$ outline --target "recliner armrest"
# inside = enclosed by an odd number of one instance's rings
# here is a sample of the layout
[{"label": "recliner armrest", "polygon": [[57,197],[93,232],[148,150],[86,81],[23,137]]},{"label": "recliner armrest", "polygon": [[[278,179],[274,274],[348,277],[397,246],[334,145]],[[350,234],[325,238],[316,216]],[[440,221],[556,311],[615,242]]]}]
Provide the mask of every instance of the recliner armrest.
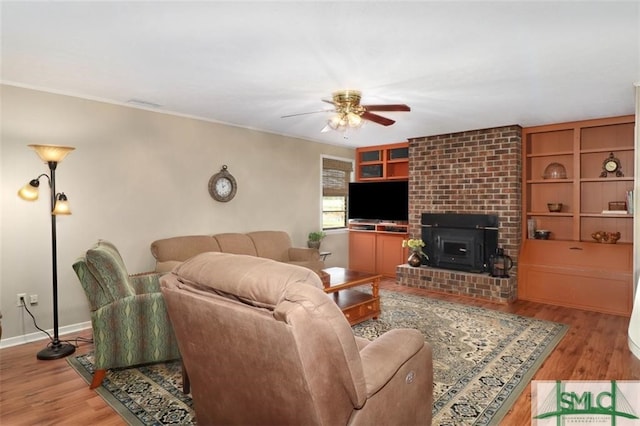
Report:
[{"label": "recliner armrest", "polygon": [[379,390],[390,380],[403,364],[422,349],[425,343],[424,337],[418,330],[410,329],[394,329],[385,333],[361,349],[360,353],[366,384],[368,398]]},{"label": "recliner armrest", "polygon": [[314,248],[296,248],[292,247],[288,249],[289,261],[315,261],[320,260],[319,250]]}]

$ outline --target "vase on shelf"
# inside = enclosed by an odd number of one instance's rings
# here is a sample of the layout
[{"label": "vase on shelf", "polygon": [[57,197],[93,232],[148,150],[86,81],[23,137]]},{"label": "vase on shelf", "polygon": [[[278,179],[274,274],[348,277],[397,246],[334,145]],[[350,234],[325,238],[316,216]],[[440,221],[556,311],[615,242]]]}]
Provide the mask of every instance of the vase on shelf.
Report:
[{"label": "vase on shelf", "polygon": [[412,251],[409,256],[407,261],[409,265],[413,267],[417,267],[421,266],[422,262],[422,259],[420,253],[415,251]]}]

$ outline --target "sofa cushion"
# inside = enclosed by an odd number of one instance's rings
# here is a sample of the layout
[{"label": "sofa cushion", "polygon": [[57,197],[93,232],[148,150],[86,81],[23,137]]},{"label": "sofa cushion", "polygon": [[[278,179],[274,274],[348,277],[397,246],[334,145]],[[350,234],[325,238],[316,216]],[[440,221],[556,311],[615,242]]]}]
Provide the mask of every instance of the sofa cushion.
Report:
[{"label": "sofa cushion", "polygon": [[288,262],[290,259],[289,250],[292,246],[292,243],[288,233],[281,231],[257,231],[245,234],[252,240],[257,252],[257,256],[283,262]]},{"label": "sofa cushion", "polygon": [[221,234],[217,234],[213,237],[217,240],[221,252],[234,254],[238,254],[254,256],[258,256],[256,249],[252,240],[246,234],[236,233],[223,233]]}]

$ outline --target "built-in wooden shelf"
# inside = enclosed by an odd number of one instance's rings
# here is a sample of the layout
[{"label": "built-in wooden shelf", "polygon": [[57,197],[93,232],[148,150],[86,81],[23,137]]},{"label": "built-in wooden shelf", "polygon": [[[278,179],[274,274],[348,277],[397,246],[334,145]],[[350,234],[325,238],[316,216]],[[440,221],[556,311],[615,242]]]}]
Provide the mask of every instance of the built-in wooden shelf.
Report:
[{"label": "built-in wooden shelf", "polygon": [[[633,213],[623,210],[618,214],[603,214],[603,210],[609,210],[609,202],[627,202],[627,192],[634,189],[634,116],[617,117],[541,126],[523,129],[523,177],[522,244],[519,257],[518,282],[518,298],[621,315],[630,315],[632,292]],[[552,161],[562,164],[566,171],[566,179],[543,179],[544,170]],[[606,176],[602,176],[604,162],[611,152],[620,161],[622,176],[605,172]],[[615,244],[598,243],[591,237],[596,231],[620,232],[620,240]],[[552,231],[550,240],[536,240],[529,237],[528,223],[535,220],[535,228]],[[547,203],[563,203],[561,212],[548,212]]]}]

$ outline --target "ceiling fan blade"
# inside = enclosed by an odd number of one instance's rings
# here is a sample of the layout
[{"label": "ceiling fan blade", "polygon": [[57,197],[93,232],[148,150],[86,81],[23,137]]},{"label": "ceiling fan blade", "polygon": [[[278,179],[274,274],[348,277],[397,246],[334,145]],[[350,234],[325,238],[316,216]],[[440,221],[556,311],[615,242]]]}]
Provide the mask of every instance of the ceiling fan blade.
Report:
[{"label": "ceiling fan blade", "polygon": [[367,111],[362,114],[362,118],[380,124],[384,126],[388,126],[393,124],[396,122],[395,121],[379,115],[371,113]]},{"label": "ceiling fan blade", "polygon": [[382,104],[380,105],[361,105],[368,111],[409,111],[411,110],[409,106],[404,104]]},{"label": "ceiling fan blade", "polygon": [[281,118],[285,118],[297,116],[313,114],[323,112],[335,112],[335,110],[317,110],[319,111],[314,111],[308,112],[298,113],[281,116]]},{"label": "ceiling fan blade", "polygon": [[333,105],[335,106],[335,103],[331,100],[322,99],[322,101]]}]

